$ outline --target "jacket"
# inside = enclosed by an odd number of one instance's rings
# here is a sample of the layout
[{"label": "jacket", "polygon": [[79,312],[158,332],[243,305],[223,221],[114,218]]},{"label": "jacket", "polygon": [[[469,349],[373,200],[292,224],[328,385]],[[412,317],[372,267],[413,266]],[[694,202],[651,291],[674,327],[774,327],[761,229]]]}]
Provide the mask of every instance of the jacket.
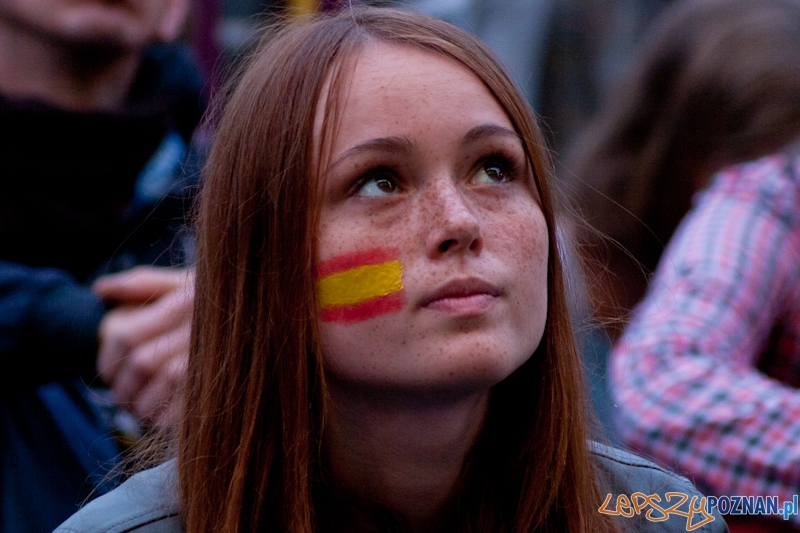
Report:
[{"label": "jacket", "polygon": [[[688,518],[690,505],[699,508],[706,501],[688,480],[633,454],[592,442],[590,448],[605,501],[598,511],[614,515],[621,531],[635,531],[640,533],[697,531],[703,533],[728,532],[728,527],[717,512],[707,513],[698,512]],[[176,489],[177,478],[174,460],[135,475],[115,490],[93,501],[59,527],[54,533],[182,533],[181,512]],[[638,512],[618,497],[622,495],[629,499],[636,493],[649,497],[647,501],[666,510],[662,514],[654,506],[644,507],[642,497],[635,499],[640,506]],[[687,495],[686,501],[676,508],[678,512],[666,511],[682,498],[674,494]],[[674,493],[668,502],[667,493]]]}]

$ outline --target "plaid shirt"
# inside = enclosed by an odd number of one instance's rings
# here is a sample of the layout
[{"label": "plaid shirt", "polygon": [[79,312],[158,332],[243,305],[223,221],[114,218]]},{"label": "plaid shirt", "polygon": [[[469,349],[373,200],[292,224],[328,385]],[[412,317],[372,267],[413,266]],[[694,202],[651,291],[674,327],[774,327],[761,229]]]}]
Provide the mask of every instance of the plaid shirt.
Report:
[{"label": "plaid shirt", "polygon": [[[623,440],[632,448],[693,479],[701,490],[716,495],[772,495],[784,502],[800,491],[800,370],[800,158],[777,155],[720,172],[683,221],[664,254],[647,295],[611,356],[611,376],[615,399],[617,427]],[[793,515],[794,525],[800,525],[800,517]]]}]

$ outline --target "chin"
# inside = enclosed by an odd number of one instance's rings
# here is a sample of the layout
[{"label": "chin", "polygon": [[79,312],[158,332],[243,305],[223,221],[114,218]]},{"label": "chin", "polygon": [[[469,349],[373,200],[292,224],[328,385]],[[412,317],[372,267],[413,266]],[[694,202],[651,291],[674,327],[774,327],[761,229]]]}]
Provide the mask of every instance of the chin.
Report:
[{"label": "chin", "polygon": [[463,398],[486,394],[495,386],[510,376],[532,356],[533,350],[524,352],[475,350],[474,343],[471,350],[464,350],[449,354],[443,352],[440,360],[405,376],[404,380],[395,380],[389,385],[389,389],[400,390],[405,389],[407,394],[414,394],[431,399],[438,398],[440,402],[451,401],[458,401]]},{"label": "chin", "polygon": [[446,375],[442,375],[442,382],[451,382],[454,387],[471,388],[475,391],[488,390],[507,378],[525,363],[534,351],[525,351],[520,353],[512,352],[496,352],[489,354],[485,352],[462,353],[460,357],[461,361],[457,367],[449,369]]},{"label": "chin", "polygon": [[95,6],[95,9],[88,9],[74,14],[65,21],[62,27],[62,33],[65,39],[76,45],[92,47],[126,48],[146,44],[144,37],[139,35],[138,19],[124,12],[104,6]]},{"label": "chin", "polygon": [[341,391],[378,397],[383,401],[433,401],[442,402],[457,401],[466,397],[488,393],[490,389],[511,375],[529,359],[535,351],[541,337],[529,330],[527,335],[520,335],[519,328],[482,328],[467,332],[428,332],[407,336],[407,328],[392,328],[393,335],[381,329],[382,335],[378,339],[366,328],[357,335],[349,328],[332,327],[323,324],[323,337],[328,339],[323,346],[326,356],[326,374],[334,386]]}]

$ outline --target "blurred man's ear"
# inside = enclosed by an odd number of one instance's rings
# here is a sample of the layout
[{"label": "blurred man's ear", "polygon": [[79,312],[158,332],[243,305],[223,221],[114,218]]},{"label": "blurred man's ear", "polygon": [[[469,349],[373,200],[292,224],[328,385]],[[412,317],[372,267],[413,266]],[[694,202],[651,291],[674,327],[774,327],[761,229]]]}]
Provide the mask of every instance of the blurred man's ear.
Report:
[{"label": "blurred man's ear", "polygon": [[189,4],[189,0],[163,0],[165,6],[165,10],[163,18],[155,36],[156,40],[163,42],[170,42],[176,39],[180,34],[186,19]]}]

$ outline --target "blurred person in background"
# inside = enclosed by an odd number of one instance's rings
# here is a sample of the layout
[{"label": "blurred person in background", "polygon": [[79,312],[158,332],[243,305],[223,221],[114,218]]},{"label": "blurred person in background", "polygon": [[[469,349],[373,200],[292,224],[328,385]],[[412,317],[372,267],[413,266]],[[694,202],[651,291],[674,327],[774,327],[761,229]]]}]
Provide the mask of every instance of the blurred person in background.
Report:
[{"label": "blurred person in background", "polygon": [[[175,265],[190,259],[190,239],[181,233],[183,214],[193,190],[189,174],[199,152],[191,137],[202,115],[201,78],[185,45],[166,44],[176,39],[184,26],[188,0],[131,0],[120,2],[97,0],[0,0],[0,104],[3,174],[0,184],[0,355],[5,366],[0,404],[0,531],[50,532],[88,497],[108,490],[103,480],[119,451],[99,402],[93,401],[86,385],[111,385],[117,403],[131,411],[145,427],[160,419],[183,371],[191,295],[184,289],[190,274],[184,269],[131,268],[139,264]],[[108,278],[102,274],[124,271]]]},{"label": "blurred person in background", "polygon": [[597,268],[593,274],[597,316],[612,340],[618,339],[628,314],[644,294],[664,248],[689,208],[696,193],[707,185],[712,175],[723,167],[765,156],[800,137],[800,4],[795,0],[689,0],[673,4],[654,25],[629,75],[573,145],[560,176],[575,205],[595,230],[584,233],[584,253]]},{"label": "blurred person in background", "polygon": [[630,73],[570,149],[560,173],[568,195],[593,229],[581,232],[582,251],[590,276],[593,307],[589,313],[603,327],[586,334],[583,351],[588,368],[596,410],[610,437],[618,444],[611,420],[613,403],[606,383],[609,345],[619,337],[631,310],[644,294],[664,248],[695,195],[721,167],[766,155],[800,135],[800,36],[797,1],[696,0],[673,4],[654,24]]},{"label": "blurred person in background", "polygon": [[[791,501],[800,486],[800,273],[800,146],[796,145],[757,161],[728,168],[715,175],[673,236],[652,281],[650,289],[612,353],[610,364],[613,398],[618,407],[614,411],[619,435],[628,446],[691,478],[706,495],[777,496],[780,502]],[[800,527],[800,515],[787,518],[727,517],[732,532],[779,531]]]},{"label": "blurred person in background", "polygon": [[[692,478],[706,492],[719,495],[777,496],[790,501],[800,485],[798,362],[800,355],[800,295],[797,291],[800,260],[800,162],[792,145],[800,136],[800,5],[796,0],[687,0],[664,12],[633,76],[578,145],[563,175],[577,204],[600,234],[588,232],[584,253],[595,262],[597,315],[612,340],[618,338],[629,312],[649,289],[611,355],[611,373],[617,432],[625,444]],[[731,529],[764,527],[777,532],[780,522],[761,526],[754,519],[731,519]],[[755,163],[719,170],[778,152]],[[651,283],[648,275],[659,266]]]}]

